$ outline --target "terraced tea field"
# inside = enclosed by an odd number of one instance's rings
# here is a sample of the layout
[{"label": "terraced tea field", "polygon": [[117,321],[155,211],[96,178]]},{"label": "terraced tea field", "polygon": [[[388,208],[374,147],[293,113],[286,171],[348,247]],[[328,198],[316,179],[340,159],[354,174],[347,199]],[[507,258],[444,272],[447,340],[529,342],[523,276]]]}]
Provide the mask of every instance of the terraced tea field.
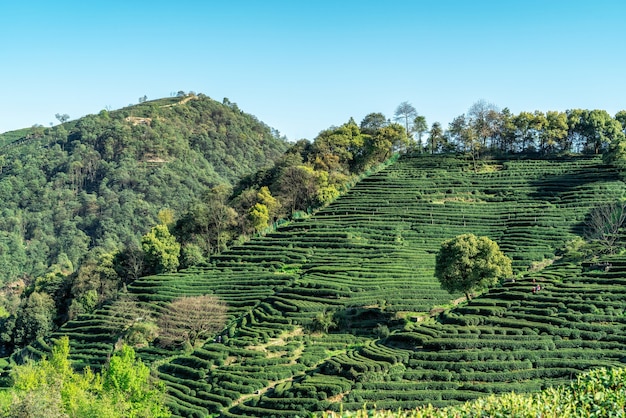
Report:
[{"label": "terraced tea field", "polygon": [[[298,220],[213,258],[211,266],[136,280],[128,291],[156,316],[175,297],[213,293],[228,303],[230,321],[217,343],[212,341],[187,355],[149,347],[138,351],[145,360],[153,363],[168,387],[168,403],[175,415],[201,417],[213,412],[226,416],[293,416],[313,411],[362,408],[364,402],[382,408],[409,408],[425,403],[445,405],[504,390],[531,391],[566,380],[580,371],[594,366],[618,364],[626,354],[623,308],[626,260],[612,259],[609,270],[558,263],[534,275],[526,271],[531,262],[553,257],[555,250],[582,232],[585,218],[593,206],[622,197],[625,189],[616,172],[596,158],[575,158],[556,160],[493,160],[474,173],[467,161],[448,156],[404,157],[390,167],[357,183],[348,193],[310,218]],[[513,260],[516,271],[525,275],[432,320],[430,314],[449,307],[458,296],[442,291],[433,275],[435,254],[443,240],[468,232],[493,238]],[[118,337],[121,320],[105,309],[67,324],[58,334],[70,334],[75,361],[97,367],[104,363]],[[338,328],[328,334],[310,332],[317,314],[333,313]],[[546,286],[538,294],[530,292],[532,279]],[[30,349],[45,351],[45,346]]]}]

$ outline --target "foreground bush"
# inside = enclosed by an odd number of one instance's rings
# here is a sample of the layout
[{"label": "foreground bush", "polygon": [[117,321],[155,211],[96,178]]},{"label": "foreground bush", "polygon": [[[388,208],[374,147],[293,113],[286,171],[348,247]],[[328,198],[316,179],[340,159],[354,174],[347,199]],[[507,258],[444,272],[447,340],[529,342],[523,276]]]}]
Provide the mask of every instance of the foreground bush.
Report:
[{"label": "foreground bush", "polygon": [[[513,393],[497,396],[493,395],[458,405],[439,409],[429,406],[408,411],[376,411],[368,410],[366,405],[362,410],[354,412],[345,412],[339,415],[344,418],[352,417],[357,418],[373,417],[378,418],[445,418],[452,417],[456,418],[475,417],[522,417],[563,418],[592,417],[623,417],[626,412],[626,369],[613,369],[599,368],[583,374],[568,386],[547,389],[541,392],[532,394],[517,394]],[[338,415],[323,413],[322,417],[333,417]]]},{"label": "foreground bush", "polygon": [[106,418],[131,417],[160,418],[169,417],[170,413],[164,404],[164,387],[155,384],[150,376],[149,368],[136,358],[133,349],[126,346],[112,357],[108,368],[101,373],[95,374],[88,369],[81,374],[73,370],[68,359],[69,351],[69,339],[65,336],[53,347],[51,358],[14,367],[12,371],[13,386],[0,392],[0,417],[91,417]]}]

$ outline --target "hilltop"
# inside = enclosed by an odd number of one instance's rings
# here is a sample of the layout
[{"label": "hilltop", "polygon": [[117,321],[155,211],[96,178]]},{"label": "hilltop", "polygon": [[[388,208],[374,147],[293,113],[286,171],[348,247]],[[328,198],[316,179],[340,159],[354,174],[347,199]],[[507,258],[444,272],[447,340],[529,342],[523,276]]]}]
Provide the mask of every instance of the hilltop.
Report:
[{"label": "hilltop", "polygon": [[0,283],[22,279],[28,282],[46,274],[59,272],[65,274],[74,270],[91,254],[99,252],[112,252],[134,243],[156,223],[159,210],[168,208],[175,213],[182,213],[188,206],[217,185],[234,185],[239,178],[271,165],[287,149],[288,143],[272,129],[227,100],[221,104],[201,94],[147,101],[115,111],[106,110],[71,121],[61,118],[65,122],[52,128],[36,127],[0,134]]},{"label": "hilltop", "polygon": [[[175,415],[201,417],[213,412],[226,416],[292,416],[313,411],[360,409],[365,401],[386,409],[409,408],[429,403],[444,406],[507,390],[533,391],[569,380],[579,372],[593,367],[619,365],[626,354],[623,309],[625,259],[616,255],[581,264],[579,241],[596,207],[620,199],[626,190],[619,171],[596,156],[556,157],[541,159],[506,158],[477,161],[449,155],[403,156],[398,162],[354,185],[348,193],[312,216],[294,220],[273,231],[211,258],[210,265],[162,275],[140,278],[128,286],[126,302],[110,305],[68,323],[54,335],[69,335],[76,364],[101,368],[117,342],[145,336],[137,354],[155,367],[168,389],[168,405]],[[443,240],[467,232],[490,236],[513,260],[517,281],[509,281],[468,303],[442,291],[433,275],[435,254]],[[216,295],[228,305],[228,325],[206,344],[184,352],[145,344],[150,322],[161,316],[175,298],[204,294]],[[27,349],[37,356],[49,349],[43,340]],[[141,317],[119,315],[123,306],[141,310]],[[530,291],[536,281],[545,286],[538,295]],[[555,257],[560,248],[568,249],[560,260]]]}]

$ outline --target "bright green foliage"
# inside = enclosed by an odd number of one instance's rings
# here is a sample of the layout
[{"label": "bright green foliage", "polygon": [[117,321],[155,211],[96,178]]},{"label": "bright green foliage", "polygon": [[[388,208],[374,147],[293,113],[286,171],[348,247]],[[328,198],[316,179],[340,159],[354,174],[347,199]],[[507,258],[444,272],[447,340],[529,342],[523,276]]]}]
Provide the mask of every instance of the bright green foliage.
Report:
[{"label": "bright green foliage", "polygon": [[607,152],[603,155],[604,161],[622,168],[626,165],[626,111],[622,111],[617,114],[615,119],[605,119],[604,123],[600,129],[600,133],[596,135],[598,136],[606,141],[610,142]]},{"label": "bright green foliage", "polygon": [[548,111],[545,117],[545,126],[541,135],[541,142],[542,144],[541,149],[549,152],[554,152],[560,146],[564,149],[563,142],[566,137],[568,132],[567,116],[564,112]]},{"label": "bright green foliage", "polygon": [[257,194],[257,198],[261,204],[265,205],[268,211],[269,218],[272,219],[276,218],[277,213],[280,208],[280,202],[274,197],[272,195],[268,187],[266,186],[262,186]]},{"label": "bright green foliage", "polygon": [[256,203],[249,211],[248,215],[252,224],[256,231],[260,231],[268,227],[269,215],[269,211],[266,205],[260,203]]},{"label": "bright green foliage", "polygon": [[162,223],[152,228],[150,232],[142,237],[142,248],[145,254],[148,267],[157,273],[169,272],[176,271],[179,265],[180,245],[169,231],[168,227]]},{"label": "bright green foliage", "polygon": [[170,415],[162,403],[162,393],[158,388],[154,390],[150,380],[150,369],[140,360],[136,359],[134,350],[128,346],[124,346],[121,351],[111,358],[109,366],[103,373],[102,384],[103,391],[109,394],[112,403],[121,407],[120,416],[137,417],[165,417]]},{"label": "bright green foliage", "polygon": [[205,261],[205,257],[204,256],[201,248],[196,244],[192,243],[188,243],[183,246],[181,250],[181,268],[187,268],[193,266],[199,265]]},{"label": "bright green foliage", "polygon": [[408,145],[409,141],[405,130],[400,124],[389,124],[378,129],[373,134],[366,138],[366,162],[363,166],[367,167],[371,165],[385,160],[385,159],[390,157],[394,149],[405,147]]},{"label": "bright green foliage", "polygon": [[498,244],[487,237],[477,237],[472,234],[463,234],[443,243],[436,257],[435,275],[439,280],[443,289],[451,293],[458,292],[464,292],[469,297],[471,292],[478,291],[497,284],[498,279],[512,275],[511,260],[500,251]]},{"label": "bright green foliage", "polygon": [[[442,408],[436,408],[430,405],[413,410],[398,412],[369,410],[365,408],[357,411],[344,413],[338,416],[342,418],[475,418],[483,417],[566,418],[609,417],[623,417],[626,411],[626,369],[620,368],[611,369],[599,368],[580,375],[577,380],[569,385],[546,389],[538,394],[521,394],[511,393],[487,396],[461,405]],[[325,413],[320,417],[328,417]]]},{"label": "bright green foliage", "polygon": [[120,353],[113,356],[109,367],[102,376],[87,369],[81,374],[74,371],[69,363],[69,338],[63,337],[54,346],[49,360],[45,359],[37,363],[31,362],[24,365],[14,367],[12,372],[13,384],[8,390],[0,392],[0,415],[7,417],[87,417],[99,418],[146,417],[167,417],[171,415],[164,405],[162,386],[155,386],[149,374],[149,369],[140,361],[135,359],[134,350],[125,346]]},{"label": "bright green foliage", "polygon": [[329,185],[322,187],[318,190],[317,197],[318,202],[322,205],[326,205],[336,199],[340,194],[335,185]]},{"label": "bright green foliage", "polygon": [[161,224],[167,225],[168,227],[172,225],[174,222],[174,218],[175,218],[173,210],[166,208],[159,211],[157,216]]}]

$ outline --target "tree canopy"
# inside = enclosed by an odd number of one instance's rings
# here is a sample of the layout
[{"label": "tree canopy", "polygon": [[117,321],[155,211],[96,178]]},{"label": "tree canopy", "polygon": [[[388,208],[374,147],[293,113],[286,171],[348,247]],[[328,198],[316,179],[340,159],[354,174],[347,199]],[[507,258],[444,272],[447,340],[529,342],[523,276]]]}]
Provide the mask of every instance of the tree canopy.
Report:
[{"label": "tree canopy", "polygon": [[472,293],[497,284],[499,278],[512,275],[511,260],[501,252],[497,243],[484,236],[478,237],[473,234],[463,234],[444,242],[436,256],[435,276],[439,279],[442,288],[450,293],[463,292],[469,300]]},{"label": "tree canopy", "polygon": [[7,417],[101,417],[105,418],[138,417],[170,417],[170,412],[165,405],[164,386],[159,384],[151,377],[149,368],[136,358],[133,348],[125,346],[118,352],[113,355],[108,366],[100,373],[94,373],[88,368],[82,373],[74,372],[69,360],[70,347],[68,337],[62,337],[53,348],[49,359],[15,366],[12,373],[13,386],[0,392],[0,416]]}]

